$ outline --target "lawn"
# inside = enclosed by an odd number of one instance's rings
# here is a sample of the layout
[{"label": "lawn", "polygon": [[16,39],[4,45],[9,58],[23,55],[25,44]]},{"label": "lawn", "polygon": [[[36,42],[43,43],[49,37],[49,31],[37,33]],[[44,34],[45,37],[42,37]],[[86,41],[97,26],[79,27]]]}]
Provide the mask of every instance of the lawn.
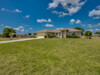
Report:
[{"label": "lawn", "polygon": [[11,38],[13,39],[8,38],[4,38],[0,37],[0,41],[7,41],[20,39],[28,39],[26,38]]},{"label": "lawn", "polygon": [[6,44],[0,44],[0,75],[100,75],[100,39],[61,39],[57,38],[55,39],[42,39],[27,41],[22,42],[18,42]]}]

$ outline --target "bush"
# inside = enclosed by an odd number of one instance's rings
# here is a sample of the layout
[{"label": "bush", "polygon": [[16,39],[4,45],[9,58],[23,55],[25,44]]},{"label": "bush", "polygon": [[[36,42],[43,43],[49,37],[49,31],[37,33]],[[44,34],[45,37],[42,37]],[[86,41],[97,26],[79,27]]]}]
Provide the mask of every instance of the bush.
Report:
[{"label": "bush", "polygon": [[80,36],[76,35],[67,35],[66,38],[80,38]]},{"label": "bush", "polygon": [[32,38],[36,38],[36,36],[32,36]]},{"label": "bush", "polygon": [[48,38],[55,38],[56,36],[52,34],[53,35],[48,35]]},{"label": "bush", "polygon": [[47,38],[46,34],[44,37],[45,38]]}]

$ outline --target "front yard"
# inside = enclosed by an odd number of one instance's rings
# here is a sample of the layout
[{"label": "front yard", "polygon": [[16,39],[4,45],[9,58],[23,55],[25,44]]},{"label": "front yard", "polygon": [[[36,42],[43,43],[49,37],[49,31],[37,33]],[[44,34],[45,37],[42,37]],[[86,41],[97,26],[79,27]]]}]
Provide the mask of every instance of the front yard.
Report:
[{"label": "front yard", "polygon": [[18,42],[6,44],[0,44],[0,75],[100,75],[100,39],[62,39],[56,38],[54,39],[42,39],[26,41],[22,42]]}]

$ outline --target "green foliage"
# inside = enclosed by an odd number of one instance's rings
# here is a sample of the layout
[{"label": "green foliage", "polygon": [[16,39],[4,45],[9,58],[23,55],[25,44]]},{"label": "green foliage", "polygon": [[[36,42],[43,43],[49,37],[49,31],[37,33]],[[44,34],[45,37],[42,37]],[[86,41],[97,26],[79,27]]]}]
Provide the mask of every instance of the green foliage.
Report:
[{"label": "green foliage", "polygon": [[29,36],[33,34],[29,33],[28,33]]},{"label": "green foliage", "polygon": [[12,33],[16,33],[16,31],[14,29],[10,28],[5,28],[3,31],[2,37],[8,37],[12,36]]},{"label": "green foliage", "polygon": [[48,34],[48,38],[53,38],[57,37],[53,34],[49,35]]},{"label": "green foliage", "polygon": [[80,27],[75,27],[74,29],[82,30],[81,35],[84,35],[84,29]]},{"label": "green foliage", "polygon": [[27,36],[27,34],[24,35]]},{"label": "green foliage", "polygon": [[44,37],[45,38],[47,38],[46,34]]},{"label": "green foliage", "polygon": [[100,34],[100,32],[95,32],[95,34]]},{"label": "green foliage", "polygon": [[86,37],[90,39],[91,39],[92,33],[91,31],[86,31],[85,34]]},{"label": "green foliage", "polygon": [[36,36],[36,33],[33,33],[34,36]]},{"label": "green foliage", "polygon": [[37,37],[33,35],[32,37],[35,38]]},{"label": "green foliage", "polygon": [[90,31],[86,31],[85,34],[85,36],[91,36],[92,34],[92,32]]},{"label": "green foliage", "polygon": [[66,35],[66,38],[80,38],[80,36],[76,35]]}]

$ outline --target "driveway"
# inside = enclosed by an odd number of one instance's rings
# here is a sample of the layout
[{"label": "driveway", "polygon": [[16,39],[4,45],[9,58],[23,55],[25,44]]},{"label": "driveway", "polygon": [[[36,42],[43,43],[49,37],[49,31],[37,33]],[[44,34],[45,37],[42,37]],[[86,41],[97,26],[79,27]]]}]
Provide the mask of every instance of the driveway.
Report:
[{"label": "driveway", "polygon": [[21,41],[31,40],[40,39],[38,38],[29,38],[27,39],[20,39],[7,41],[0,41],[0,44],[4,43],[8,43]]}]

